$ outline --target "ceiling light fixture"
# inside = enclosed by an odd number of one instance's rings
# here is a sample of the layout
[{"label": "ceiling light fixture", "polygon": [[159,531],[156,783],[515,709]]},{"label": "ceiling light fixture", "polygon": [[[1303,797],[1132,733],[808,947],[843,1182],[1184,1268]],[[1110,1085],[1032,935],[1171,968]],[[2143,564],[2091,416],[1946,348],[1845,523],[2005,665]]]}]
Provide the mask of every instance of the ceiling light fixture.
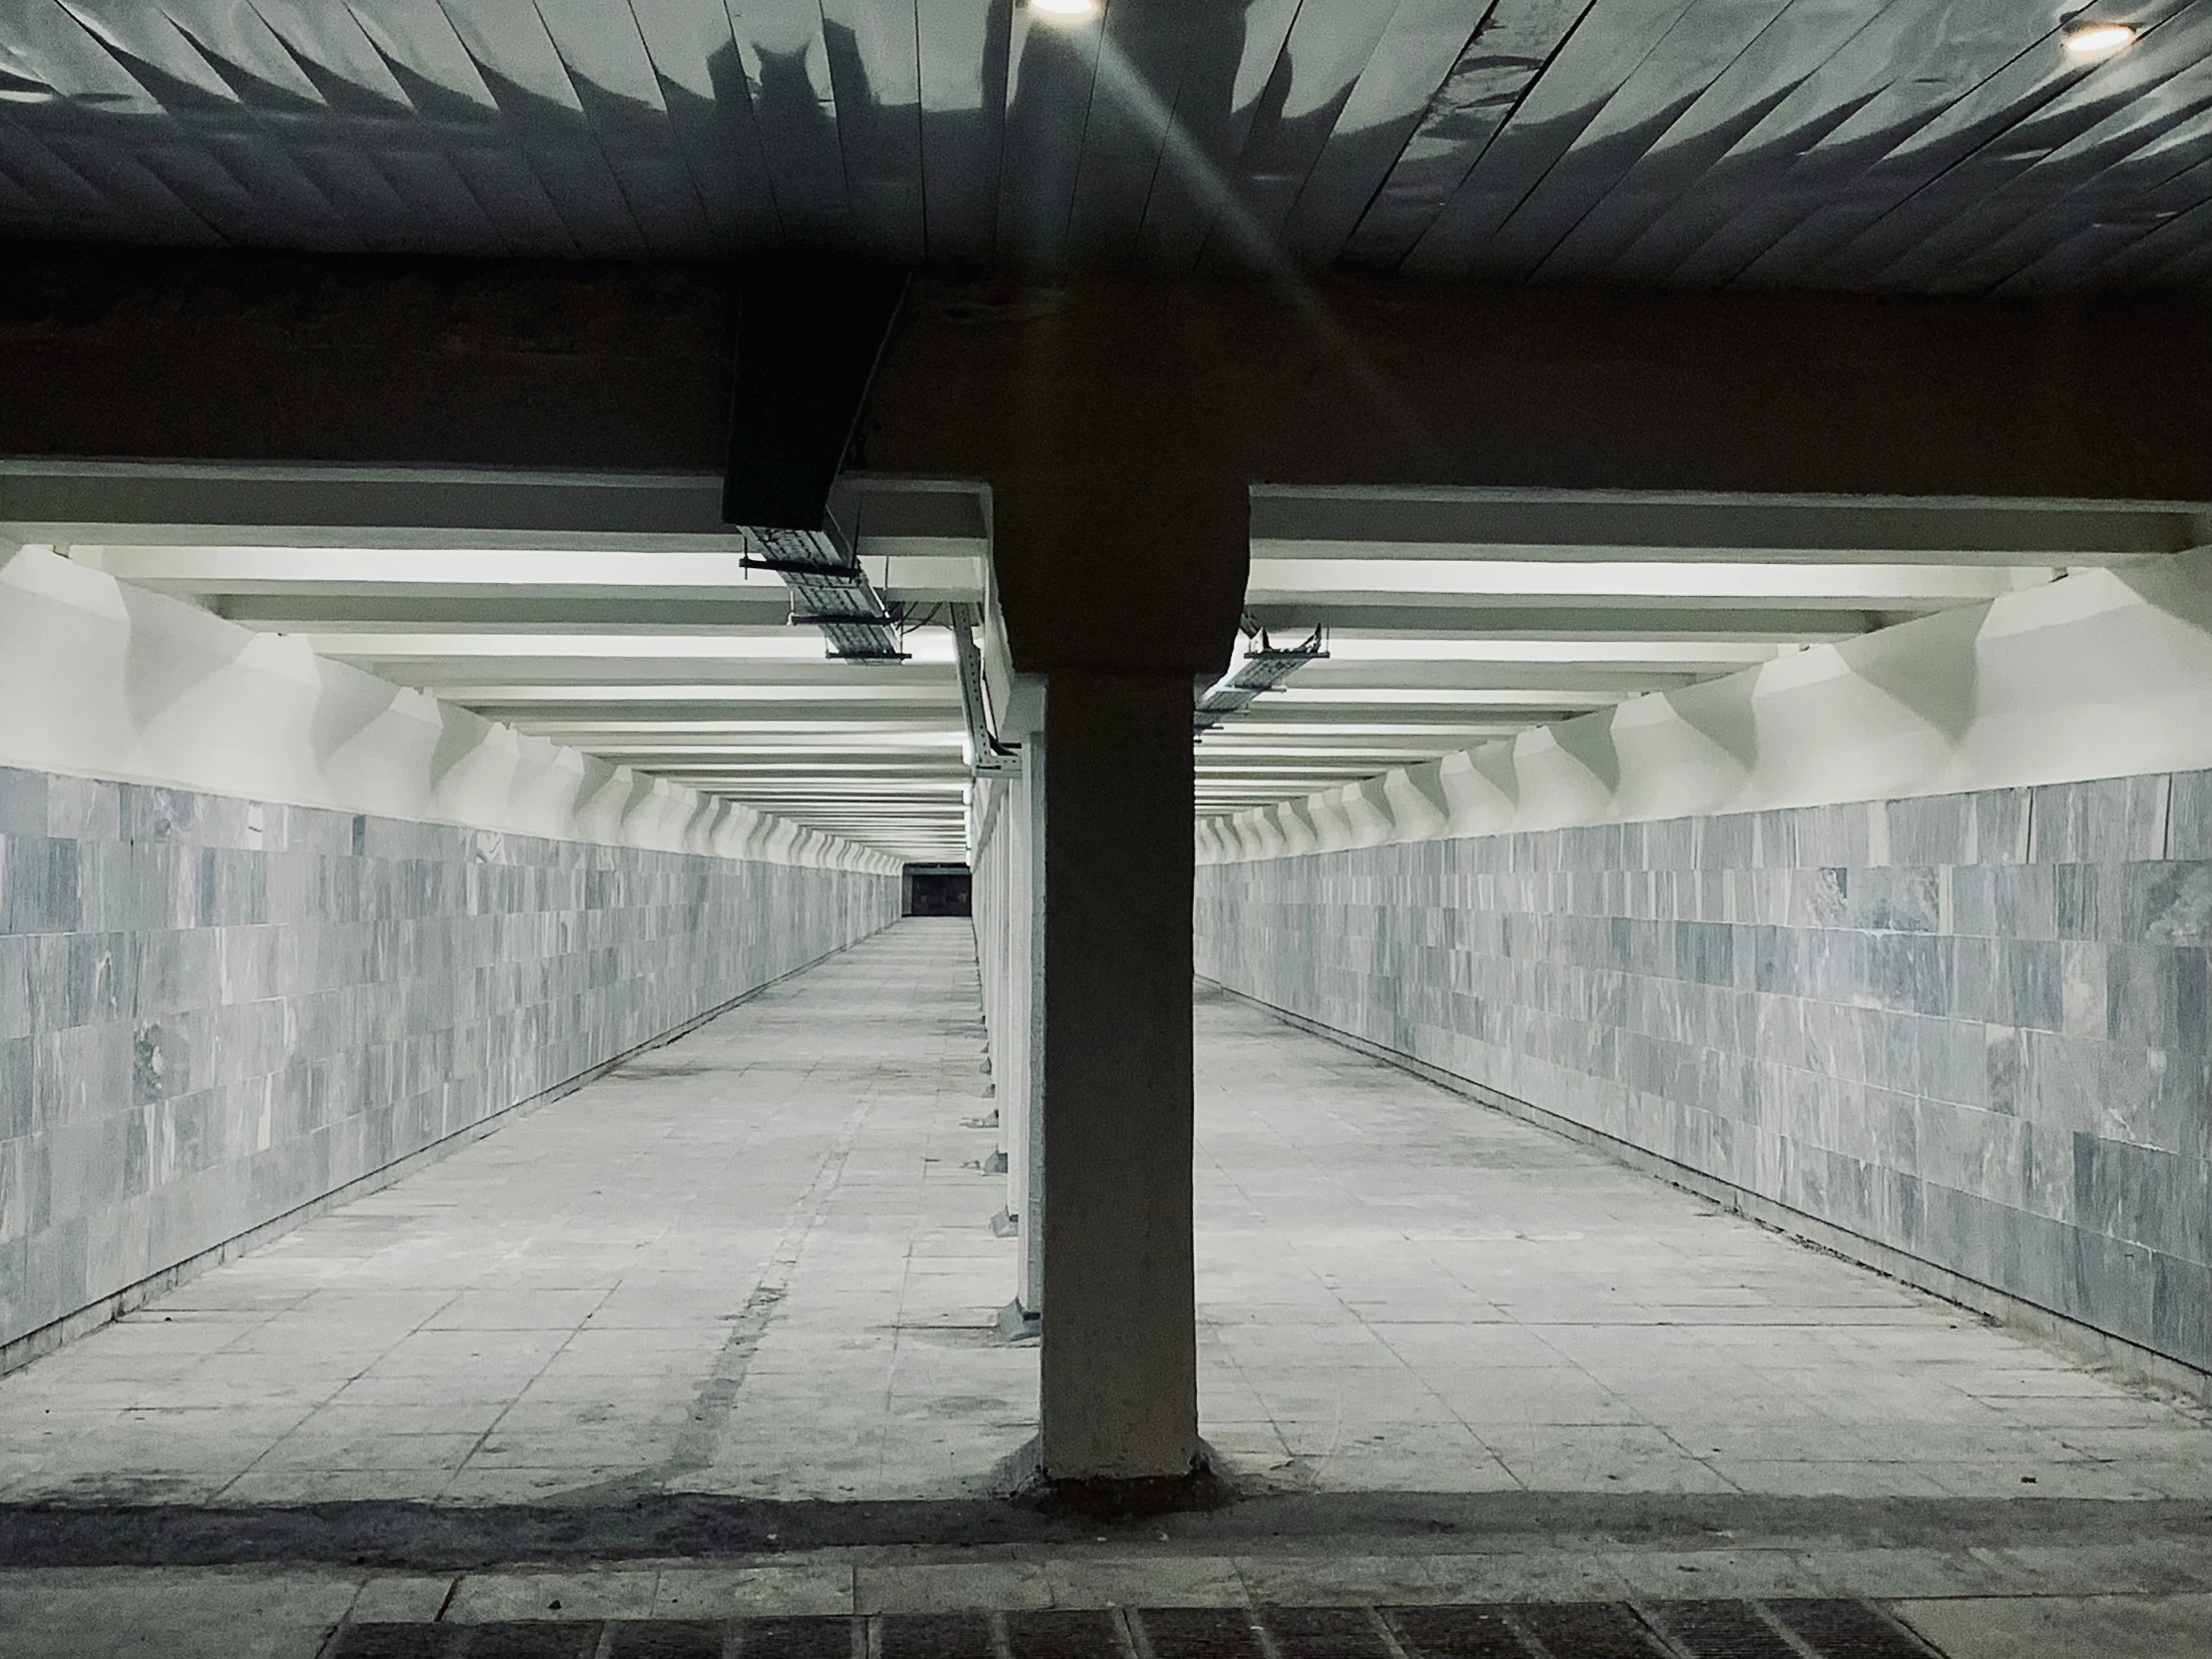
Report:
[{"label": "ceiling light fixture", "polygon": [[2135,28],[2125,23],[2113,22],[2095,22],[2078,25],[2068,29],[2063,37],[2063,48],[2068,55],[2080,59],[2102,58],[2118,52],[2133,44],[2137,37]]},{"label": "ceiling light fixture", "polygon": [[1074,19],[1089,17],[1099,10],[1098,0],[1027,0],[1031,10],[1057,18]]}]

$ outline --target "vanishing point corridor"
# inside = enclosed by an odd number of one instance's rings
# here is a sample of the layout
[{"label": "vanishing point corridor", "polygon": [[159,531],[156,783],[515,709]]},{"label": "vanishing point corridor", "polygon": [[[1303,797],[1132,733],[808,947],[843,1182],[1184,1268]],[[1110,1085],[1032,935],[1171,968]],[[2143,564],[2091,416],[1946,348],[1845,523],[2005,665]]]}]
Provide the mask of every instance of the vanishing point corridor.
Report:
[{"label": "vanishing point corridor", "polygon": [[[687,1490],[810,1499],[982,1494],[1034,1421],[1036,1349],[994,1335],[1014,1248],[985,1225],[999,1184],[981,1172],[994,1147],[968,922],[911,918],[374,1193],[326,1213],[0,1382],[0,1498],[271,1505],[374,1498],[493,1504]],[[2212,1497],[2212,1429],[2205,1414],[2105,1380],[2014,1333],[1745,1221],[1565,1140],[1287,1026],[1216,991],[1199,1002],[1201,1421],[1232,1470],[1258,1484],[1347,1490],[1755,1492],[1800,1495],[2139,1498]]]},{"label": "vanishing point corridor", "polygon": [[[1698,1594],[1848,1588],[1854,1555],[1910,1576],[1893,1594],[2019,1591],[2056,1571],[2113,1568],[2103,1534],[2212,1494],[2212,1427],[2203,1411],[2107,1379],[2026,1338],[1755,1225],[1562,1139],[1202,990],[1198,1014],[1201,1408],[1206,1435],[1247,1494],[1522,1493],[1596,1506],[1645,1494],[1751,1494],[1795,1501],[1796,1547],[1654,1558],[1614,1541],[1514,1556],[1511,1540],[1304,1559],[1144,1532],[1095,1558],[1015,1549],[948,1566],[917,1550],[817,1551],[787,1566],[604,1562],[599,1570],[411,1578],[299,1567],[238,1603],[240,1576],[160,1572],[162,1619],[259,1619],[256,1652],[312,1654],[333,1619],[842,1613],[984,1602],[1011,1607],[1545,1595],[1596,1600],[1690,1588],[1682,1573],[1718,1573]],[[969,923],[912,918],[765,991],[703,1027],[211,1271],[0,1382],[0,1499],[10,1512],[345,1514],[430,1502],[500,1515],[526,1503],[604,1510],[696,1492],[778,1499],[795,1518],[828,1500],[973,1499],[1003,1488],[1005,1459],[1034,1427],[1037,1349],[993,1330],[1014,1246],[988,1228],[994,1137]],[[1887,1537],[1887,1554],[1838,1542],[1871,1500],[2031,1501],[2050,1510],[2059,1538],[1994,1552]],[[113,1571],[0,1575],[0,1655],[34,1655],[102,1608],[145,1609]],[[2136,1540],[2125,1559],[2191,1588],[2188,1547]],[[1574,1511],[1601,1533],[1626,1511]]]}]

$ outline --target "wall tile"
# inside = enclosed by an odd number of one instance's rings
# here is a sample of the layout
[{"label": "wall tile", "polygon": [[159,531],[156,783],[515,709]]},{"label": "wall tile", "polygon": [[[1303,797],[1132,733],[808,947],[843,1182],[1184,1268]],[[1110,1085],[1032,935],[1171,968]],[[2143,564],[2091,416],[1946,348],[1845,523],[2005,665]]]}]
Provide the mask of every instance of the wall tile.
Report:
[{"label": "wall tile", "polygon": [[1275,1004],[1403,1051],[2142,1344],[2202,1364],[2207,1316],[2189,1304],[2212,1215],[2212,773],[1443,842],[1200,868],[1197,919],[1199,969]]},{"label": "wall tile", "polygon": [[2162,856],[2169,859],[2212,860],[2212,771],[2174,775],[2170,780],[2166,844]]},{"label": "wall tile", "polygon": [[[7,1341],[519,1101],[881,926],[897,912],[896,879],[556,842],[124,785],[0,771],[0,1342]],[[1423,977],[1442,971],[1416,951],[1406,970]]]}]

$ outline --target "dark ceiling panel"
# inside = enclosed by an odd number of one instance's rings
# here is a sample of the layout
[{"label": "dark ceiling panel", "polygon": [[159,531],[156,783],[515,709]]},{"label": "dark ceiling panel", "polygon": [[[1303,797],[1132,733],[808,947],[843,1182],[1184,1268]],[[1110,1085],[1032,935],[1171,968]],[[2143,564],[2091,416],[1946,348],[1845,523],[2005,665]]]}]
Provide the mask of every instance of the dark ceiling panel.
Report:
[{"label": "dark ceiling panel", "polygon": [[1234,176],[1240,213],[1219,215],[1205,257],[1216,266],[1251,265],[1256,249],[1280,246],[1295,201],[1327,153],[1340,119],[1397,13],[1420,0],[1302,0],[1276,67],[1253,118]]},{"label": "dark ceiling panel", "polygon": [[1165,146],[1139,234],[1138,263],[1149,269],[1174,272],[1190,269],[1200,257],[1218,216],[1234,204],[1232,173],[1280,60],[1285,40],[1299,10],[1299,0],[1250,0],[1242,7],[1205,8],[1182,65],[1176,99],[1174,134]]},{"label": "dark ceiling panel", "polygon": [[1801,2],[1780,7],[1725,68],[1696,85],[1693,97],[1644,151],[1604,183],[1603,194],[1543,258],[1537,271],[1546,279],[1576,279],[1608,273],[1673,208],[1712,179],[1733,156],[1746,159],[1738,188],[1756,190],[1759,164],[1776,165],[1769,146],[1743,146],[1772,116],[1790,106],[1848,43],[1866,33],[1897,0],[1825,0],[1817,5]]},{"label": "dark ceiling panel", "polygon": [[1405,260],[1407,268],[1423,275],[1461,276],[1475,269],[1492,239],[1575,144],[1688,8],[1692,0],[1598,0],[1524,96],[1508,121],[1484,151]]},{"label": "dark ceiling panel", "polygon": [[0,236],[489,255],[740,257],[823,251],[903,263],[987,261],[1182,271],[1336,264],[1492,279],[2031,293],[2204,284],[2212,237],[2212,0],[2095,0],[2084,15],[2129,21],[2141,37],[2119,54],[2086,62],[2062,50],[2062,5],[2021,0],[1104,0],[1090,16],[1049,16],[1018,0],[21,0],[0,10]]},{"label": "dark ceiling panel", "polygon": [[1103,7],[1097,16],[1064,21],[1017,8],[1014,21],[997,234],[997,250],[1029,266],[1054,266],[1064,261],[1086,132],[1096,86],[1099,50],[1109,11]]},{"label": "dark ceiling panel", "polygon": [[[1306,265],[1326,265],[1341,253],[1432,107],[1433,101],[1459,68],[1472,43],[1465,0],[1401,0],[1387,30],[1353,88],[1321,155],[1306,180],[1293,207],[1284,240],[1290,257]],[[1489,13],[1475,30],[1487,29]]]},{"label": "dark ceiling panel", "polygon": [[729,16],[721,0],[632,0],[631,13],[658,86],[673,142],[686,164],[716,248],[768,251],[782,246],[773,193]]},{"label": "dark ceiling panel", "polygon": [[2201,286],[2212,252],[2212,159],[2175,178],[2170,187],[2147,194],[2136,205],[2139,212],[2161,216],[2154,230],[2144,231],[2132,222],[2104,220],[2064,234],[2064,239],[2038,255],[1996,289],[1999,293],[2048,293],[2073,291],[2104,281],[2126,283],[2144,280],[2186,281],[2192,268]]},{"label": "dark ceiling panel", "polygon": [[1671,28],[1480,252],[1476,269],[1489,276],[1522,278],[1538,271],[1585,218],[1640,164],[1694,138],[1693,111],[1737,68],[1789,7],[1788,0],[1698,0]]},{"label": "dark ceiling panel", "polygon": [[1434,93],[1352,238],[1350,252],[1360,263],[1394,270],[1423,236],[1592,5],[1595,0],[1494,0],[1479,28]]},{"label": "dark ceiling panel", "polygon": [[1147,205],[1163,163],[1163,150],[1198,40],[1230,13],[1177,0],[1113,0],[1099,47],[1098,84],[1088,110],[1068,233],[1067,255],[1077,265],[1123,265],[1133,260]]},{"label": "dark ceiling panel", "polygon": [[[2094,189],[2105,199],[2087,213],[2088,224],[2131,212],[2131,197],[2159,186],[2188,165],[2193,139],[2200,152],[2212,99],[2212,13],[2193,10],[2154,30],[2108,75],[2074,81],[2031,115],[2004,130],[1896,207],[1830,258],[1830,267],[1874,271],[1887,285],[1980,287],[2000,281],[2016,269],[2000,252],[1987,264],[1975,257],[2042,208],[2081,211],[2077,192]],[[2142,154],[2148,166],[2130,166]]]},{"label": "dark ceiling panel", "polygon": [[751,0],[730,10],[734,34],[786,244],[809,252],[850,248],[854,238],[838,129],[836,104],[822,16],[817,0]]},{"label": "dark ceiling panel", "polygon": [[988,258],[995,248],[1012,0],[916,0],[917,80],[920,107],[921,183],[928,257],[942,261],[976,261]]},{"label": "dark ceiling panel", "polygon": [[824,34],[858,251],[872,259],[917,265],[926,258],[923,194],[916,186],[923,176],[916,0],[822,0]]},{"label": "dark ceiling panel", "polygon": [[[1900,38],[1896,55],[1869,68],[1890,78],[1882,92],[1793,164],[1779,191],[1788,224],[1774,237],[1746,222],[1727,223],[1680,271],[1686,279],[1746,279],[1755,283],[1823,282],[1828,256],[1945,172],[2049,102],[2072,81],[2105,79],[2121,67],[2116,60],[2087,66],[2066,56],[2049,13],[2036,7],[1984,0],[1972,6],[1926,8]],[[2184,0],[2148,0],[2135,15],[2153,21],[2180,10]]]}]

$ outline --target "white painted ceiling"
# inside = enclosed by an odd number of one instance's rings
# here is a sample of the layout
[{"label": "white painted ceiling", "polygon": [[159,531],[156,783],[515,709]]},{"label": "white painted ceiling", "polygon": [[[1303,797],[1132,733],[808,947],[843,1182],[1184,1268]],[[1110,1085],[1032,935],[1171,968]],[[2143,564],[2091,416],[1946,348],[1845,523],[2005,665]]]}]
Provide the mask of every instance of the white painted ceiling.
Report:
[{"label": "white painted ceiling", "polygon": [[[990,259],[1182,269],[1342,263],[1451,276],[2013,293],[2202,284],[2212,277],[2212,0],[1107,0],[1090,19],[1057,22],[1010,0],[10,0],[0,7],[0,234],[183,244],[510,255],[709,256],[832,249],[911,263]],[[2135,45],[2098,62],[2068,55],[2060,25],[2095,17],[2136,25]]]},{"label": "white painted ceiling", "polygon": [[[976,487],[872,480],[854,498],[858,555],[878,590],[910,618],[904,664],[833,662],[817,628],[791,625],[793,594],[776,576],[742,568],[748,536],[720,524],[720,478],[0,461],[0,538],[54,544],[126,581],[191,600],[247,626],[301,636],[320,652],[546,738],[915,860],[963,856],[969,744],[946,608],[985,604],[986,519]],[[2137,565],[2212,542],[2212,509],[2203,504],[1273,487],[1254,489],[1248,615],[1286,645],[1324,627],[1329,653],[1198,739],[1197,807],[1205,818],[1298,798],[1647,694],[1661,694],[1794,651],[2047,582],[2071,568]]]},{"label": "white painted ceiling", "polygon": [[2212,541],[2212,511],[2188,504],[1582,492],[1255,488],[1248,613],[1286,644],[1321,624],[1330,653],[1199,740],[1198,813],[1206,818],[1296,799],[1647,694],[1667,692],[1800,650],[2043,583],[2072,569],[2153,561]]},{"label": "white painted ceiling", "polygon": [[720,523],[721,477],[624,477],[0,461],[0,539],[51,545],[124,581],[186,599],[250,628],[303,637],[317,652],[549,740],[913,860],[963,857],[967,735],[948,630],[938,622],[951,604],[980,605],[986,544],[975,490],[906,486],[895,500],[860,506],[857,553],[881,594],[915,618],[903,664],[830,661],[821,630],[791,624],[793,593],[778,576],[743,568],[749,537]]}]

